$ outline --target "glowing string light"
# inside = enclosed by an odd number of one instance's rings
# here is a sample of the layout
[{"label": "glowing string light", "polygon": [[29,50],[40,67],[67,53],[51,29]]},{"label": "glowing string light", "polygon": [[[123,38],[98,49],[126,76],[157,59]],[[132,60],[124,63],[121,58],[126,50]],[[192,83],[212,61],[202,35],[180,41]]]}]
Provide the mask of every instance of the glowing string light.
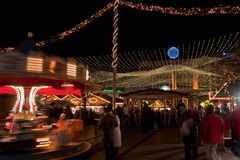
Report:
[{"label": "glowing string light", "polygon": [[23,108],[24,100],[25,100],[24,97],[24,88],[20,86],[12,86],[16,91],[17,95],[17,99],[14,106],[14,110],[16,111],[16,109],[19,105],[19,107],[18,111],[21,113]]},{"label": "glowing string light", "polygon": [[119,0],[115,0],[114,4],[113,13],[114,11],[113,24],[113,36],[112,41],[113,45],[112,50],[112,55],[113,61],[112,59],[113,76],[112,83],[113,89],[113,93],[112,104],[114,109],[115,109],[116,99],[116,78],[117,70],[118,58],[118,54],[117,56],[118,52],[118,24],[119,12],[118,14],[119,2],[120,4]]},{"label": "glowing string light", "polygon": [[[222,6],[207,8],[194,7],[190,8],[182,8],[164,7],[152,5],[148,5],[140,3],[135,3],[127,1],[120,1],[118,0],[118,6],[120,5],[125,7],[142,11],[158,12],[161,14],[182,15],[184,16],[201,15],[224,14],[240,14],[240,6]],[[97,18],[101,17],[103,14],[112,9],[114,9],[114,5],[113,3],[109,3],[104,7],[102,9],[95,13],[89,18],[77,24],[73,27],[57,35],[50,38],[51,39],[41,41],[36,43],[37,46],[44,46],[48,44],[48,43],[55,42],[71,35],[72,34],[77,32],[82,28],[86,26],[92,22]],[[8,52],[12,51],[15,47],[9,47],[5,48],[0,48],[0,52]]]},{"label": "glowing string light", "polygon": [[[90,16],[90,18],[84,20],[77,24],[73,27],[55,36],[53,36],[49,39],[38,42],[36,42],[36,45],[39,46],[44,46],[50,43],[55,42],[56,42],[69,36],[77,32],[82,28],[93,22],[96,19],[100,17],[105,13],[113,9],[113,3],[108,3],[107,5],[102,8],[102,9]],[[12,52],[10,51],[14,50],[14,47],[8,47],[6,48],[0,48],[0,52]]]},{"label": "glowing string light", "polygon": [[105,13],[113,8],[113,3],[110,3],[108,4],[100,10],[92,15],[91,16],[91,17],[75,25],[74,27],[70,28],[70,29],[58,34],[59,35],[52,37],[54,38],[48,39],[50,40],[42,41],[35,44],[38,46],[44,46],[50,42],[54,42],[65,38],[70,35],[77,32],[82,28],[89,24],[97,18],[102,16]]},{"label": "glowing string light", "polygon": [[121,1],[120,4],[126,7],[133,9],[142,11],[157,12],[162,14],[179,15],[187,16],[200,15],[204,15],[223,14],[240,14],[240,6],[221,6],[209,8],[202,8],[198,7],[186,8],[163,7],[154,5],[148,5],[141,3],[135,3],[127,1]]},{"label": "glowing string light", "polygon": [[30,90],[29,97],[29,101],[30,111],[31,113],[37,111],[37,107],[35,99],[36,95],[38,91],[39,90],[44,88],[48,88],[48,86],[38,86],[40,87],[33,86]]},{"label": "glowing string light", "polygon": [[20,94],[18,89],[14,86],[7,86],[13,88],[15,91],[17,96],[16,100],[14,104],[14,106],[11,110],[12,113],[16,113],[17,111],[17,107],[20,101]]}]

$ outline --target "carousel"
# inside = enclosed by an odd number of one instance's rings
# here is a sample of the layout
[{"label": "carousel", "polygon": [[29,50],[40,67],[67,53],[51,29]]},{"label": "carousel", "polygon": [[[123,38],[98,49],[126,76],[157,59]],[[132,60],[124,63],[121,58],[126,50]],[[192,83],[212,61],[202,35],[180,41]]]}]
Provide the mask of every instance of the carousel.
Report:
[{"label": "carousel", "polygon": [[[9,107],[3,107],[5,115],[1,115],[2,121],[1,119],[0,138],[0,150],[1,154],[0,159],[21,157],[24,159],[35,159],[41,157],[45,157],[39,159],[51,159],[54,151],[54,156],[65,157],[82,153],[86,151],[90,148],[90,144],[81,140],[81,132],[83,129],[83,123],[81,119],[66,119],[66,115],[62,114],[60,116],[56,121],[49,122],[49,115],[36,116],[39,109],[38,97],[47,97],[50,95],[68,95],[83,96],[85,90],[97,90],[102,87],[88,81],[88,67],[82,64],[77,63],[74,59],[70,59],[64,60],[58,57],[51,57],[43,53],[35,44],[31,38],[31,33],[28,40],[11,52],[1,53],[0,58],[0,78],[0,94],[9,96],[12,102],[7,104],[13,106]],[[30,156],[23,153],[30,151],[35,152]],[[66,145],[68,149],[66,151]]]}]

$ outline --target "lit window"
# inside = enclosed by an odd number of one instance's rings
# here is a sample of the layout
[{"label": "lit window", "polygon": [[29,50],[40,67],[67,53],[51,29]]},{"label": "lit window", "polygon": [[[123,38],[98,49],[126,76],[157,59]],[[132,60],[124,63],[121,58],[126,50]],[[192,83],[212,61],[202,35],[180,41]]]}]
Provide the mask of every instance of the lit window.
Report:
[{"label": "lit window", "polygon": [[27,57],[27,63],[26,70],[32,72],[42,72],[43,70],[43,60],[44,59],[40,58]]},{"label": "lit window", "polygon": [[67,75],[70,76],[76,77],[77,69],[77,68],[76,64],[68,63],[67,64]]}]

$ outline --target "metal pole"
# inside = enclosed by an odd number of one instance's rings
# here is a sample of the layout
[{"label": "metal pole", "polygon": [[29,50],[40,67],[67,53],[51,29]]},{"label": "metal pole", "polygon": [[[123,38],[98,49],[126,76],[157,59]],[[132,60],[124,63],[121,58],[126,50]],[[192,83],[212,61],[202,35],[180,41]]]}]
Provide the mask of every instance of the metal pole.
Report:
[{"label": "metal pole", "polygon": [[118,55],[117,57],[118,47],[118,19],[119,15],[118,11],[119,5],[119,0],[115,0],[114,4],[114,8],[113,10],[114,14],[113,21],[113,35],[112,44],[113,42],[112,55],[113,60],[112,62],[113,74],[113,78],[112,83],[113,91],[112,104],[114,110],[116,106],[115,107],[116,101],[116,81],[117,67]]}]

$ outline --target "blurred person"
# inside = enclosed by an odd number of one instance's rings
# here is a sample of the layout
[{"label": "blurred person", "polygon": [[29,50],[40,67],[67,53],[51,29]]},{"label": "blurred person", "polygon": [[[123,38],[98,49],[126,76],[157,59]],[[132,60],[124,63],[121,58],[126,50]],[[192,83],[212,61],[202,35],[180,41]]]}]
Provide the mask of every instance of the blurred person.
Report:
[{"label": "blurred person", "polygon": [[117,160],[118,158],[118,153],[119,149],[122,145],[121,132],[120,125],[121,127],[120,123],[121,123],[117,113],[115,112],[117,111],[113,111],[113,115],[115,116],[118,126],[114,128],[114,158],[112,159]]},{"label": "blurred person", "polygon": [[123,108],[118,105],[116,109],[116,112],[120,120],[122,126],[123,120]]},{"label": "blurred person", "polygon": [[236,107],[234,111],[232,113],[231,124],[232,134],[232,138],[233,144],[232,149],[234,154],[240,157],[240,107]]},{"label": "blurred person", "polygon": [[57,123],[50,132],[49,134],[51,142],[52,142],[51,147],[52,149],[56,149],[57,148],[62,147],[67,144],[70,140],[70,136],[68,130],[68,123],[66,119],[66,116],[63,112],[60,116],[58,121],[57,122]]},{"label": "blurred person", "polygon": [[57,120],[57,125],[58,129],[63,130],[67,130],[68,128],[68,123],[67,118],[65,113],[62,113],[60,116],[58,122]]},{"label": "blurred person", "polygon": [[178,117],[178,124],[180,124],[181,125],[185,119],[186,111],[186,107],[184,103],[182,102],[177,105]]},{"label": "blurred person", "polygon": [[151,122],[152,119],[151,114],[152,112],[150,108],[146,102],[143,104],[143,107],[141,111],[141,124],[143,132],[143,134],[145,134],[149,133],[149,130],[152,124],[152,120]]},{"label": "blurred person", "polygon": [[10,133],[13,127],[14,114],[13,116],[13,114],[9,114],[5,119],[5,123],[3,129],[6,131]]},{"label": "blurred person", "polygon": [[217,150],[219,143],[220,145],[223,141],[223,137],[224,127],[223,119],[214,112],[214,106],[210,104],[206,109],[206,115],[203,119],[201,123],[200,130],[200,140],[201,144],[204,144],[206,152],[207,158],[210,160],[221,160],[221,156],[218,150]]},{"label": "blurred person", "polygon": [[49,118],[50,118],[52,123],[57,121],[58,120],[60,115],[62,112],[60,114],[60,110],[58,108],[58,104],[54,101],[55,102],[51,102],[49,105]]},{"label": "blurred person", "polygon": [[130,116],[129,107],[125,104],[124,103],[123,110],[123,126],[127,128],[128,127],[130,127]]},{"label": "blurred person", "polygon": [[64,112],[66,116],[66,119],[73,119],[74,115],[73,114],[70,106],[68,105],[67,105]]},{"label": "blurred person", "polygon": [[[231,115],[229,107],[228,108],[227,104],[224,104],[221,108],[221,116],[223,120],[224,124],[224,131],[223,140],[224,138],[225,137],[230,137],[231,135]],[[229,147],[229,143],[228,142],[230,141],[226,141],[226,144],[225,141],[223,141],[223,143],[219,146],[221,151],[224,151],[226,147]]]},{"label": "blurred person", "polygon": [[182,124],[180,128],[180,132],[183,139],[185,155],[185,160],[189,160],[196,159],[198,155],[198,151],[197,153],[198,147],[198,138],[197,127],[196,122],[197,124],[196,118],[194,117],[195,115],[193,110],[187,110],[186,113],[185,119]]},{"label": "blurred person", "polygon": [[103,141],[105,152],[105,159],[108,160],[114,160],[114,133],[115,127],[118,127],[118,123],[115,117],[112,113],[112,106],[110,105],[104,108],[105,115],[104,113],[104,115],[100,120],[98,124],[98,128],[101,128],[103,132]]}]

